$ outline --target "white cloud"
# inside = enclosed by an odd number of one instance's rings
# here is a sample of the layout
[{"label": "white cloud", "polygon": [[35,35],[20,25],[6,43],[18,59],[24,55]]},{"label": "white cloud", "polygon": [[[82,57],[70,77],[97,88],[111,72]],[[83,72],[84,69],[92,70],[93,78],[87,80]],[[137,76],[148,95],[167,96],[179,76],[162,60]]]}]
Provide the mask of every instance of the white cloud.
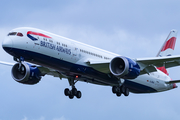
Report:
[{"label": "white cloud", "polygon": [[38,119],[36,120],[45,120],[45,117],[42,116]]},{"label": "white cloud", "polygon": [[[32,118],[34,119],[30,119],[25,116],[24,117],[22,120],[48,120],[43,116],[39,117],[41,118],[36,119]],[[59,118],[55,118],[51,120],[69,120],[67,119],[63,116]]]},{"label": "white cloud", "polygon": [[28,120],[28,119],[25,115],[24,118],[21,120]]}]

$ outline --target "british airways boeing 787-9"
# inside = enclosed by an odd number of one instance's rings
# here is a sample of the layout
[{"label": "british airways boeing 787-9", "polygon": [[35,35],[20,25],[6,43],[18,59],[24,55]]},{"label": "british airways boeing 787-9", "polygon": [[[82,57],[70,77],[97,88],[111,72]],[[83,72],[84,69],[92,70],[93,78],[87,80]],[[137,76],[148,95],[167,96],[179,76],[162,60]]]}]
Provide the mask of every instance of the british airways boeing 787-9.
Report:
[{"label": "british airways boeing 787-9", "polygon": [[72,89],[67,88],[63,91],[65,95],[72,99],[76,96],[77,98],[81,98],[82,94],[74,85],[79,81],[87,82],[89,83],[108,86],[112,86],[112,92],[118,96],[121,96],[121,93],[128,97],[129,92],[138,93],[152,93],[165,91],[170,90],[177,87],[175,83],[180,82],[180,80],[171,80],[168,73],[166,69],[171,67],[180,66],[180,55],[176,56],[171,56],[174,50],[177,34],[177,30],[171,30],[165,42],[156,57],[144,58],[131,58],[124,56],[112,53],[104,50],[57,35],[39,29],[24,27],[20,28],[17,28],[10,31],[4,40],[2,44],[3,49],[8,53],[13,56],[13,58],[17,63],[14,64],[0,61],[1,64],[10,65],[13,67],[11,73],[13,79],[18,82],[24,84],[33,85],[37,83],[41,80],[42,76],[49,75],[56,77],[63,78],[67,79]]}]

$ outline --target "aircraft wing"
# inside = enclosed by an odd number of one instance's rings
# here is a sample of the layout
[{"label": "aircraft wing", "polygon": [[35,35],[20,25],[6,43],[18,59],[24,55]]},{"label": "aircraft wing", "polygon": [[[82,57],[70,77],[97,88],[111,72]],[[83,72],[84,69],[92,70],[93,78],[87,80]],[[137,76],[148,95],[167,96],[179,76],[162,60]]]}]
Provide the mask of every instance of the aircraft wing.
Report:
[{"label": "aircraft wing", "polygon": [[[132,59],[138,63],[141,69],[141,73],[139,74],[144,74],[157,71],[156,67],[160,67],[165,66],[165,68],[168,68],[178,66],[180,65],[180,55],[176,56],[159,57],[143,58]],[[110,73],[109,66],[111,60],[107,61],[99,61],[91,59],[84,61],[87,65],[101,72],[106,73]],[[41,71],[42,75],[51,75],[55,77],[59,77],[60,79],[62,78],[66,78],[66,76],[61,73],[60,72],[53,69],[48,68],[41,66],[37,66],[40,71]],[[0,61],[0,64],[11,66],[15,65],[13,64],[15,63],[11,63]]]},{"label": "aircraft wing", "polygon": [[[60,79],[65,78],[67,77],[65,76],[61,73],[60,72],[53,69],[48,68],[41,66],[37,66],[37,67],[40,71],[43,76],[46,75],[50,75],[55,77],[59,77]],[[17,63],[12,63],[1,61],[0,60],[0,64],[10,66],[12,66]]]},{"label": "aircraft wing", "polygon": [[50,68],[49,68],[41,66],[37,66],[43,76],[46,75],[50,75],[54,77],[59,77],[60,79],[65,78],[67,77],[58,71]]},{"label": "aircraft wing", "polygon": [[[180,65],[180,55],[176,56],[159,57],[143,58],[132,59],[137,62],[140,67],[141,71],[140,75],[141,74],[144,74],[157,71],[156,67],[160,67],[165,66],[165,68],[168,68],[178,66]],[[109,65],[111,61],[100,61],[90,60],[86,62],[88,65],[99,71],[106,73],[110,72],[109,67]]]},{"label": "aircraft wing", "polygon": [[168,68],[178,66],[180,65],[180,55],[176,56],[175,56],[159,57],[145,58],[135,59],[135,60],[140,66],[141,70],[142,70],[151,66],[160,67],[165,66],[163,67]]},{"label": "aircraft wing", "polygon": [[0,64],[10,66],[12,66],[16,63],[12,63],[1,61],[0,60]]}]

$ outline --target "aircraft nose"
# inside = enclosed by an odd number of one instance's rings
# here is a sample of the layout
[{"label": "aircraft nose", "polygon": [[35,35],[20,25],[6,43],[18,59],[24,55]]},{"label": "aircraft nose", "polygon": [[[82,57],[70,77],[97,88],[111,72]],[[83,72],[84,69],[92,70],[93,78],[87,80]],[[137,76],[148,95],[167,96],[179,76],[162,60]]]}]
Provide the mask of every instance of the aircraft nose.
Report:
[{"label": "aircraft nose", "polygon": [[7,52],[11,52],[9,51],[11,50],[13,45],[12,41],[10,37],[6,37],[3,42],[2,45],[3,49]]}]

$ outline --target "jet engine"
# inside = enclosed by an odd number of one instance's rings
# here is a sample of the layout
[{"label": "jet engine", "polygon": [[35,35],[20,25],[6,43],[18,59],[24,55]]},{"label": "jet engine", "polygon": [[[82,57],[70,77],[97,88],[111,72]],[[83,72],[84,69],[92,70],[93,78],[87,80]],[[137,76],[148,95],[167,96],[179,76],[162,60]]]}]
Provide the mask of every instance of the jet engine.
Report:
[{"label": "jet engine", "polygon": [[125,79],[133,79],[139,76],[140,72],[140,68],[138,64],[133,60],[129,58],[123,56],[119,56],[114,58],[113,58],[110,63],[109,66],[111,72],[114,76]]},{"label": "jet engine", "polygon": [[21,63],[17,63],[12,67],[12,71],[11,71],[13,79],[18,82],[21,83],[31,85],[38,83],[41,79],[41,74],[39,70],[36,66],[23,62]]}]

